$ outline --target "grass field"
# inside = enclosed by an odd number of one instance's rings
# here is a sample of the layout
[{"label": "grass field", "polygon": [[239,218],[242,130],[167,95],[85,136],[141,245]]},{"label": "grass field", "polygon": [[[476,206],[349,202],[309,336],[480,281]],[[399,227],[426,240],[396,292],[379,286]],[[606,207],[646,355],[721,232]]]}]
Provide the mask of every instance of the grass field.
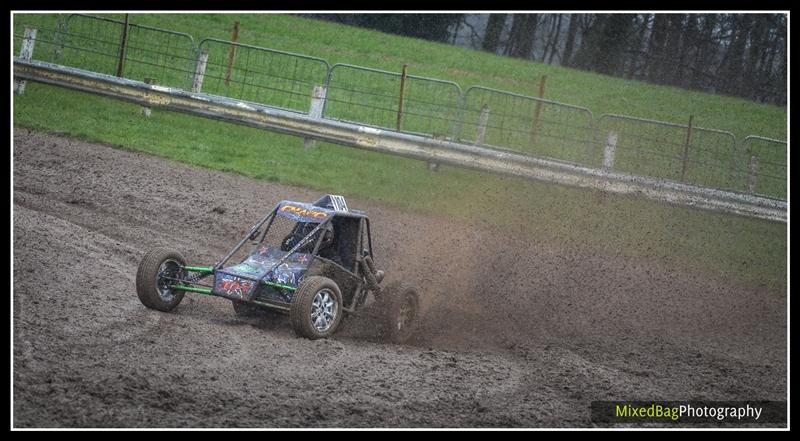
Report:
[{"label": "grass field", "polygon": [[[304,151],[300,139],[156,109],[150,119],[141,117],[137,106],[38,84],[29,84],[27,93],[14,99],[14,125],[52,131],[243,175],[363,198],[418,212],[437,213],[469,221],[488,222],[513,234],[525,234],[549,243],[569,242],[594,250],[659,260],[672,264],[698,268],[713,275],[786,289],[786,225],[663,205],[631,197],[616,196],[445,167],[436,173],[428,171],[425,163],[323,143],[313,150]],[[319,56],[333,62],[345,62],[396,71],[404,62],[417,74],[453,80],[464,86],[479,84],[532,95],[541,74],[549,75],[548,98],[587,106],[595,113],[616,112],[683,123],[686,115],[696,115],[696,124],[733,131],[738,137],[753,133],[783,139],[786,132],[786,109],[741,100],[628,81],[583,72],[515,60],[453,47],[289,16],[277,15],[177,15],[135,15],[136,22],[192,33],[195,37],[210,36],[228,38],[233,21],[241,21],[240,42]],[[15,23],[46,24],[53,16],[17,16]]]},{"label": "grass field", "polygon": [[[430,81],[412,76],[405,83],[402,127],[405,132],[452,137],[472,142],[476,140],[484,106],[491,110],[484,143],[530,155],[566,161],[597,168],[601,166],[606,131],[614,131],[619,139],[614,170],[730,190],[746,191],[748,186],[747,165],[751,153],[760,159],[757,193],[785,199],[786,195],[786,145],[758,143],[740,147],[737,142],[753,132],[779,139],[785,136],[785,125],[779,126],[781,108],[750,103],[737,107],[742,101],[623,80],[501,57],[439,44],[421,44],[417,40],[392,36],[383,43],[383,34],[288,16],[134,15],[131,22],[144,25],[130,28],[124,76],[133,79],[153,78],[158,84],[188,89],[193,79],[196,45],[208,53],[203,92],[307,112],[313,85],[328,84],[325,117],[395,129],[401,77],[345,65],[335,65],[328,80],[328,62],[347,62],[396,72],[400,69],[385,54],[404,53],[414,46],[406,61],[411,73],[453,81],[449,83]],[[82,16],[71,16],[68,21],[69,37],[64,40],[54,35],[55,15],[23,16],[16,23],[16,34],[20,36],[23,24],[32,23],[39,29],[35,58],[108,74],[115,74],[122,26]],[[232,67],[228,66],[231,48],[218,19],[241,20],[239,41],[314,55],[322,59],[303,58],[239,46]],[[381,52],[352,58],[333,56],[342,45],[327,46],[325,51],[308,43],[328,41],[331,30],[346,29],[338,35],[348,49],[358,48],[363,40],[381,41]],[[702,130],[693,131],[691,147],[685,151],[686,129],[628,119],[600,117],[604,113],[618,113],[685,124],[692,114],[695,127],[727,128],[739,138]],[[516,92],[534,96],[540,74],[549,76],[546,97],[570,104],[586,106],[587,110],[540,102],[510,94]],[[468,71],[455,69],[454,53],[466,67],[474,59],[481,60]],[[488,66],[492,73],[490,78],[473,75]],[[474,89],[476,85],[496,87],[510,93],[484,88]],[[611,91],[611,96],[591,95],[599,91]],[[562,88],[578,85],[578,94]],[[285,45],[270,46],[273,42],[289,39]],[[157,32],[161,28],[188,34]],[[265,32],[247,33],[248,26]],[[208,35],[221,39],[214,42],[204,38]],[[683,154],[688,151],[688,163],[684,165]],[[303,29],[302,37],[292,33]]]},{"label": "grass field", "polygon": [[[240,21],[239,42],[319,57],[331,63],[347,63],[399,72],[403,64],[408,64],[410,73],[457,82],[464,89],[475,84],[533,96],[537,95],[540,75],[548,75],[546,98],[562,102],[587,107],[596,115],[614,113],[685,124],[690,114],[695,116],[694,125],[730,131],[738,137],[757,135],[786,140],[787,118],[786,108],[758,103],[737,98],[694,92],[672,87],[656,85],[499,56],[443,44],[386,34],[368,30],[287,15],[267,14],[131,14],[132,22],[187,33],[195,37],[196,43],[205,36],[229,40],[234,21]],[[52,14],[15,15],[15,28],[22,24],[36,24],[54,28],[56,16]],[[109,17],[121,18],[123,14],[102,14]]]}]

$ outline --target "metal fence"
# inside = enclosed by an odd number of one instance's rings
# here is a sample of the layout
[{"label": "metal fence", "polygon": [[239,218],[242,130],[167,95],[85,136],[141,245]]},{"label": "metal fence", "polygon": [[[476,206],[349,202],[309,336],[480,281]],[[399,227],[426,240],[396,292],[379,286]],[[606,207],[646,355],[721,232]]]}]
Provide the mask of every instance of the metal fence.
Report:
[{"label": "metal fence", "polygon": [[479,86],[468,88],[464,96],[464,106],[461,119],[463,123],[461,138],[479,145],[486,145],[505,148],[522,153],[585,165],[593,165],[593,118],[590,109]]},{"label": "metal fence", "polygon": [[777,140],[758,136],[746,136],[742,143],[741,150],[742,155],[739,161],[739,174],[744,177],[743,182],[743,188],[738,189],[748,193],[785,200],[787,196],[787,150],[788,146],[786,141]]},{"label": "metal fence", "polygon": [[608,169],[634,174],[722,189],[737,190],[738,180],[736,165],[736,140],[734,135],[729,132],[619,115],[601,115],[596,124],[599,145],[604,153],[603,166]]},{"label": "metal fence", "polygon": [[325,60],[313,57],[210,38],[200,41],[199,50],[207,58],[202,85],[202,92],[234,98],[301,112],[309,112],[312,94],[315,86],[325,86],[330,68]]},{"label": "metal fence", "polygon": [[116,19],[79,14],[72,14],[64,21],[61,44],[63,48],[59,64],[140,81],[150,79],[157,84],[171,87],[182,88],[190,87],[194,72],[196,48],[192,37],[188,34],[142,25],[131,23]]},{"label": "metal fence", "polygon": [[[782,199],[787,197],[787,142],[750,135],[739,145],[731,132],[619,115],[603,115],[596,119],[587,108],[480,86],[472,86],[464,92],[453,82],[407,74],[406,70],[393,72],[345,64],[330,65],[324,59],[211,38],[203,39],[197,47],[190,35],[110,18],[73,14],[51,26],[37,26],[33,59],[136,80],[151,80],[160,85],[234,98],[325,118],[495,148],[590,167]],[[14,23],[14,49],[18,52],[25,35],[25,24]]]},{"label": "metal fence", "polygon": [[323,116],[327,118],[418,134],[445,138],[453,136],[457,119],[461,89],[456,83],[424,77],[345,64],[335,64],[330,71],[327,87],[327,95]]}]

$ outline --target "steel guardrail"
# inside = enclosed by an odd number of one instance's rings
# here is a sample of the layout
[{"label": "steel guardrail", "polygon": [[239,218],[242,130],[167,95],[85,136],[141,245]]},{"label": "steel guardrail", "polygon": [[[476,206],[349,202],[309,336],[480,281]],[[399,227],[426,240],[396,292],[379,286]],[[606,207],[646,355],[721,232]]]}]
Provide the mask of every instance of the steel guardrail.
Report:
[{"label": "steel guardrail", "polygon": [[650,199],[668,203],[786,223],[788,205],[785,201],[753,195],[714,189],[603,170],[537,158],[512,152],[442,140],[326,119],[313,118],[306,115],[224,97],[175,89],[54,64],[14,57],[14,76],[24,80],[35,81],[155,107],[184,112],[205,117],[348,146],[422,160],[577,187],[590,188],[621,194],[638,194]]}]

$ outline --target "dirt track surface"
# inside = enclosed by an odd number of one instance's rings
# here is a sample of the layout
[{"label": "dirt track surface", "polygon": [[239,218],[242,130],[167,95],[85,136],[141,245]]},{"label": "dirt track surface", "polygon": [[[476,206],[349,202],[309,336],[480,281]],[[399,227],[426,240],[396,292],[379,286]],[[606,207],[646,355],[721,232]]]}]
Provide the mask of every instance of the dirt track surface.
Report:
[{"label": "dirt track surface", "polygon": [[576,246],[537,243],[446,219],[411,214],[350,199],[348,204],[371,214],[377,262],[387,270],[387,280],[403,278],[422,288],[424,317],[418,337],[409,345],[389,345],[376,338],[367,318],[348,317],[334,339],[311,341],[295,337],[286,317],[237,318],[228,300],[189,294],[171,314],[145,309],[136,296],[134,282],[138,261],[151,247],[168,246],[180,251],[194,264],[214,264],[278,199],[315,200],[320,192],[248,179],[71,139],[16,129],[14,136],[14,280],[14,427],[523,427],[591,426],[589,404],[592,400],[786,400],[786,293],[736,285],[639,259],[585,252]]}]

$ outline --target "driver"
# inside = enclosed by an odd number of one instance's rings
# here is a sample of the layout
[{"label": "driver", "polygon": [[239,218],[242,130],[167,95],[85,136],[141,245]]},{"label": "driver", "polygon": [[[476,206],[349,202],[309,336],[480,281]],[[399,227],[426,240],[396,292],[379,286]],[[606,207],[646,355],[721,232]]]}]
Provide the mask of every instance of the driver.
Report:
[{"label": "driver", "polygon": [[[314,234],[303,246],[299,248],[296,252],[301,253],[308,253],[312,252],[315,245],[320,234],[324,234],[322,240],[318,253],[322,256],[327,258],[331,250],[334,240],[334,231],[332,225],[328,223]],[[319,225],[311,222],[300,224],[299,223],[294,232],[286,237],[283,242],[281,248],[284,252],[292,249],[314,230]]]},{"label": "driver", "polygon": [[334,235],[334,230],[332,225],[329,222],[324,228],[324,233],[319,249],[318,253],[321,257],[334,260],[338,255],[335,250],[333,245],[335,236]]}]

